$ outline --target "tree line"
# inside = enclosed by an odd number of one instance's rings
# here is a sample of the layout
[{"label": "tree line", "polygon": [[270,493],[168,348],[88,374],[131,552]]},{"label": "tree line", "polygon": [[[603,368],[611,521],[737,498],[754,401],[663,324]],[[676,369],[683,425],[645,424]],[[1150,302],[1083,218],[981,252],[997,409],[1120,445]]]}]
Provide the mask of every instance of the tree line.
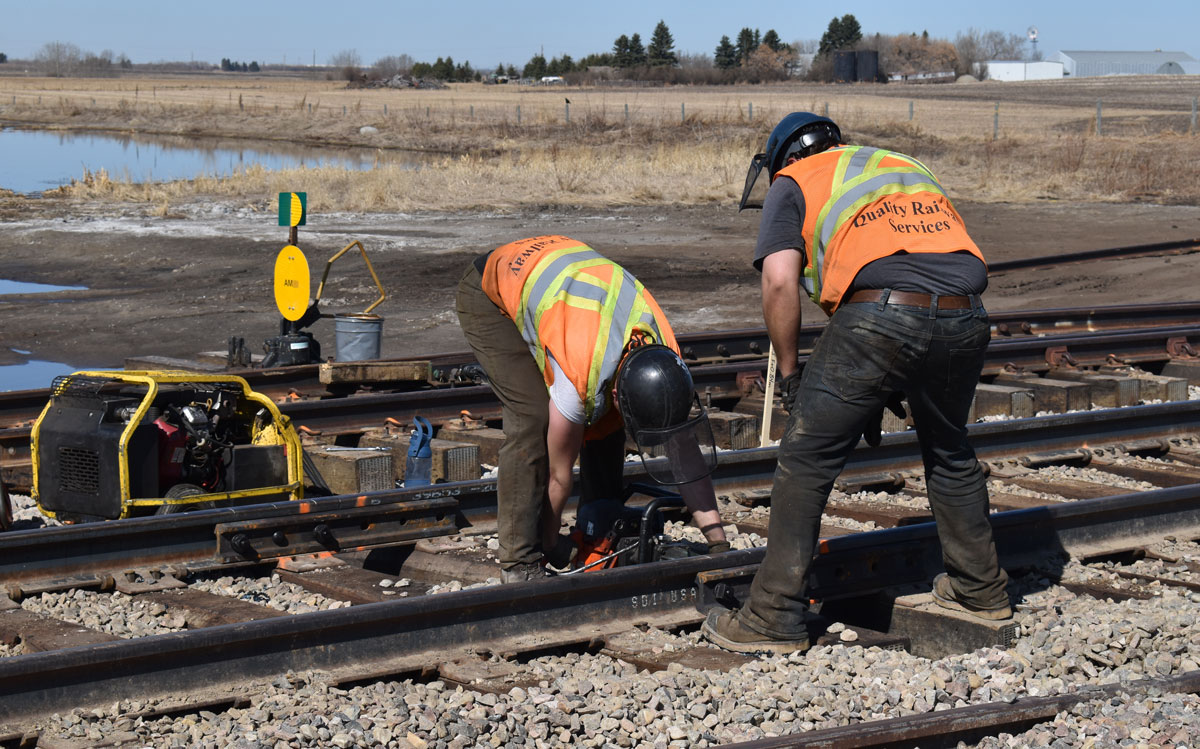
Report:
[{"label": "tree line", "polygon": [[924,72],[986,75],[980,64],[990,59],[1022,59],[1026,40],[1018,34],[971,29],[957,34],[954,41],[931,38],[927,32],[889,35],[877,33],[866,37],[853,13],[832,18],[819,41],[786,43],[775,29],[742,28],[735,36],[722,35],[711,54],[690,55],[677,52],[669,26],[662,20],[653,28],[648,45],[638,32],[619,35],[608,52],[592,53],[575,60],[569,53],[548,59],[539,51],[520,68],[500,62],[490,74],[471,68],[469,64],[457,65],[448,57],[431,64],[416,62],[406,55],[382,58],[367,72],[368,77],[408,72],[415,77],[432,77],[448,81],[526,79],[560,76],[577,83],[604,78],[619,78],[680,83],[755,83],[798,76],[815,81],[834,80],[833,61],[834,53],[845,50],[873,50],[878,52],[880,78],[890,75],[906,76]]},{"label": "tree line", "polygon": [[[549,59],[538,51],[522,67],[502,62],[492,70],[477,69],[468,61],[457,63],[448,55],[432,62],[418,61],[406,54],[386,56],[365,68],[356,50],[340,51],[329,58],[329,67],[346,80],[390,78],[400,74],[446,81],[500,81],[517,78],[536,79],[557,75],[577,83],[614,79],[657,81],[671,83],[752,83],[798,77],[816,81],[833,80],[833,56],[843,50],[876,50],[881,76],[904,76],[927,72],[986,75],[979,64],[989,59],[1023,59],[1026,39],[1018,34],[970,29],[950,40],[930,38],[928,32],[887,35],[879,33],[865,36],[858,21],[851,13],[832,19],[819,40],[785,43],[776,30],[745,27],[733,36],[722,35],[711,53],[690,54],[677,51],[669,28],[663,19],[652,29],[648,44],[638,32],[617,36],[610,50],[589,54],[577,59],[566,53]],[[109,49],[95,55],[67,42],[45,43],[33,60],[49,76],[113,76],[134,66],[125,54],[116,55]],[[263,66],[222,58],[219,69],[231,72],[260,72]],[[208,67],[210,63],[188,63],[193,67]],[[0,64],[9,58],[0,52]]]},{"label": "tree line", "polygon": [[220,65],[221,71],[232,72],[260,72],[261,69],[256,60],[249,63],[232,61],[228,58],[222,58]]}]

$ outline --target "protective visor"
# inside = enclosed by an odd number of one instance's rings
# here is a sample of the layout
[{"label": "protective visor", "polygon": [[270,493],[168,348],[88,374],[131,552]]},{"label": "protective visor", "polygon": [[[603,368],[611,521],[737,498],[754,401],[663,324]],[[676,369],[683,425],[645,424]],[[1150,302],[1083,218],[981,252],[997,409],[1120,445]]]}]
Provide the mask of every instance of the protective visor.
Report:
[{"label": "protective visor", "polygon": [[689,483],[703,478],[712,473],[717,463],[715,442],[711,425],[706,412],[700,405],[698,397],[694,396],[694,403],[691,416],[686,422],[672,427],[660,429],[641,429],[634,436],[645,469],[652,480],[662,485],[677,485]]},{"label": "protective visor", "polygon": [[754,155],[749,168],[743,192],[739,205],[739,211],[749,208],[761,209],[770,185],[769,168],[766,179],[759,179],[767,164],[767,156],[764,152]]}]

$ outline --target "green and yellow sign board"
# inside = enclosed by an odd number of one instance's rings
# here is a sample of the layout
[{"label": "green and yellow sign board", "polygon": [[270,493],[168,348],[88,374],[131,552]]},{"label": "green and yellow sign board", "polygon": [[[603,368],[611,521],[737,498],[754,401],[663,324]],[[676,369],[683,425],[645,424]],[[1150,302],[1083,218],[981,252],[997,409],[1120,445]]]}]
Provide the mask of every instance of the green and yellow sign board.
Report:
[{"label": "green and yellow sign board", "polygon": [[279,196],[278,213],[278,226],[301,226],[306,224],[306,192],[280,192]]},{"label": "green and yellow sign board", "polygon": [[302,251],[294,245],[287,245],[277,254],[274,276],[274,294],[278,310],[285,319],[293,322],[299,319],[307,310],[310,293],[310,277],[308,263]]}]

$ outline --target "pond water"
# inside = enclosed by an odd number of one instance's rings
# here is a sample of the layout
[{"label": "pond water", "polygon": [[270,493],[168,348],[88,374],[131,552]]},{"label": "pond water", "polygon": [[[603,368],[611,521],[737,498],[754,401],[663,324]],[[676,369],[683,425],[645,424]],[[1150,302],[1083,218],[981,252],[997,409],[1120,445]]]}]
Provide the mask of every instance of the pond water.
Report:
[{"label": "pond water", "polygon": [[53,380],[57,376],[83,370],[88,368],[55,362],[38,360],[30,360],[18,365],[0,366],[0,392],[20,390],[49,388]]},{"label": "pond water", "polygon": [[68,286],[62,286],[0,279],[0,295],[46,293],[60,291],[84,290],[88,287]]},{"label": "pond water", "polygon": [[418,167],[427,161],[423,154],[383,152],[368,148],[356,149],[316,148],[284,144],[256,143],[252,145],[230,140],[176,136],[133,136],[109,133],[59,132],[13,129],[0,129],[0,187],[27,194],[55,188],[82,177],[85,169],[94,173],[104,169],[112,179],[129,179],[134,182],[188,179],[203,175],[226,176],[256,164],[271,170],[328,165],[354,170],[366,170],[383,160]]}]

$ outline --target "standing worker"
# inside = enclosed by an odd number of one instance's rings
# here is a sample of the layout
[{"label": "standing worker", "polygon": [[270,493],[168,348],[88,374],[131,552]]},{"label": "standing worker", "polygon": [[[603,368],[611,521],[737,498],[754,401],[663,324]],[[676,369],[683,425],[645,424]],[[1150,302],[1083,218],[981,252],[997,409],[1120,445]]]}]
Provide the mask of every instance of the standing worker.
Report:
[{"label": "standing worker", "polygon": [[[861,435],[877,444],[881,411],[906,393],[922,452],[930,505],[937,525],[946,572],[934,578],[933,595],[939,605],[993,621],[1011,617],[1006,574],[999,566],[988,517],[989,501],[984,475],[968,442],[965,424],[990,337],[989,321],[979,297],[988,283],[984,259],[932,172],[914,158],[882,149],[846,145],[835,122],[808,112],[787,114],[770,134],[765,153],[754,157],[739,210],[748,206],[762,169],[769,179],[754,259],[761,276],[763,314],[778,361],[783,403],[791,415],[778,451],[766,556],[753,581],[750,598],[740,610],[710,612],[701,630],[715,644],[734,651],[783,653],[807,650],[807,575],[818,538],[820,520],[832,486]],[[801,288],[831,317],[801,373],[798,364]]]},{"label": "standing worker", "polygon": [[716,462],[710,426],[698,400],[672,330],[656,301],[630,273],[579,241],[561,236],[539,236],[510,243],[477,258],[462,277],[457,292],[457,315],[466,338],[501,402],[505,440],[499,454],[498,523],[502,577],[506,583],[545,576],[544,562],[564,568],[574,547],[559,533],[562,513],[573,486],[572,468],[580,459],[580,505],[598,499],[624,497],[623,477],[625,430],[638,443],[640,453],[665,450],[668,461],[647,463],[651,477],[660,483],[677,485],[712,551],[728,550],[709,475]]}]

